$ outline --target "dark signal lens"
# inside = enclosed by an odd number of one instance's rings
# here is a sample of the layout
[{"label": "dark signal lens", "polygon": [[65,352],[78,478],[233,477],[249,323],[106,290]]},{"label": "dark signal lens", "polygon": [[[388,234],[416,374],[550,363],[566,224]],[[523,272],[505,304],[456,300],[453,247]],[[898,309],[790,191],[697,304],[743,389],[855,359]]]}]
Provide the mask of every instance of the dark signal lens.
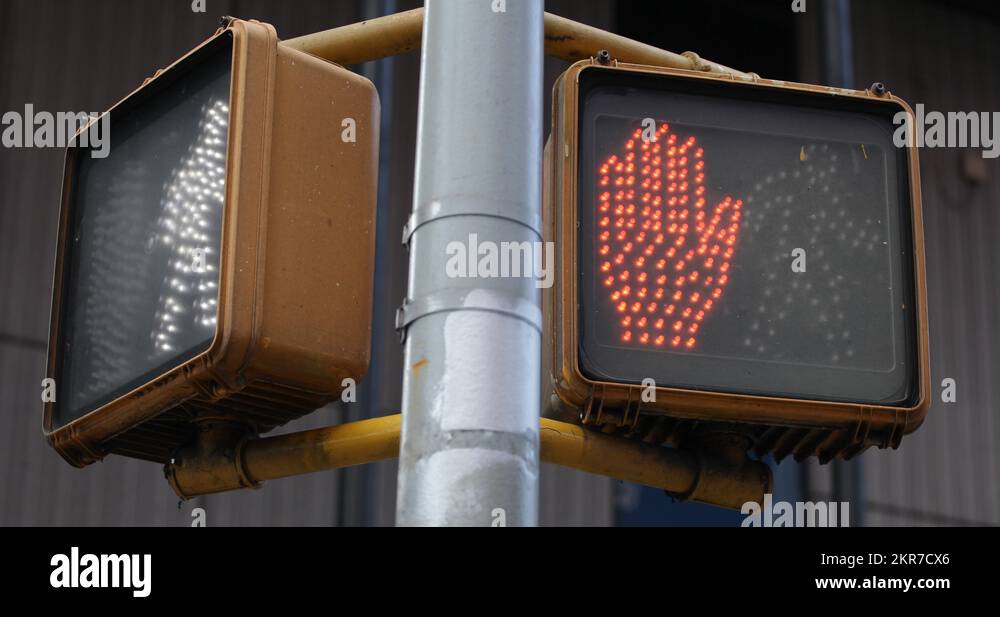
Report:
[{"label": "dark signal lens", "polygon": [[626,77],[592,70],[581,83],[580,138],[580,356],[583,372],[592,379],[637,383],[650,377],[660,386],[785,397],[902,405],[917,396],[912,249],[905,155],[892,144],[892,112],[860,100],[856,109],[832,109],[817,95],[791,93],[785,100],[770,93],[734,98],[703,82],[692,87],[680,78],[658,76]]},{"label": "dark signal lens", "polygon": [[116,110],[111,117],[111,149],[107,158],[91,158],[86,151],[75,157],[76,186],[68,231],[60,358],[57,376],[56,424],[63,425],[137,387],[156,374],[207,349],[215,335],[227,153],[232,52],[232,38],[224,35],[188,60],[190,67],[137,106]]}]

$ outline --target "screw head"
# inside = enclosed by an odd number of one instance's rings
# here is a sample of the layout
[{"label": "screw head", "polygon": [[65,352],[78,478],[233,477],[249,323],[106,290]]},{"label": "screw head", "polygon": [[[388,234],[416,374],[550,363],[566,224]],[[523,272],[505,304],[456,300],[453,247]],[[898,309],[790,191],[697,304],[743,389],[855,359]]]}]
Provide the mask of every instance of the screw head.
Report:
[{"label": "screw head", "polygon": [[605,64],[603,65],[609,64],[611,60],[611,56],[609,50],[603,49],[597,52],[597,61],[601,64]]},{"label": "screw head", "polygon": [[886,86],[881,82],[874,82],[870,88],[873,93],[879,96],[883,96],[886,94],[887,90]]}]

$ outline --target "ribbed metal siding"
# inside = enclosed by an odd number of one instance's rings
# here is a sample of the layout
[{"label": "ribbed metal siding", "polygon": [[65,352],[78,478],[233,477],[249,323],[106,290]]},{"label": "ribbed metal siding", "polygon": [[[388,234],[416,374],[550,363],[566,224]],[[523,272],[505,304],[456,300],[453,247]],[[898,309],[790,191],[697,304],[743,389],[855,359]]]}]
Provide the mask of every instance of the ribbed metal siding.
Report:
[{"label": "ribbed metal siding", "polygon": [[[208,525],[323,525],[365,522],[386,525],[394,522],[395,462],[371,466],[371,483],[346,481],[352,472],[331,472],[267,483],[262,490],[207,497],[180,504],[166,483],[158,465],[114,457],[82,470],[71,468],[48,447],[40,433],[40,381],[44,377],[45,351],[62,162],[60,150],[0,150],[0,466],[0,525],[190,525],[192,508],[205,507]],[[189,1],[165,2],[158,0],[6,0],[0,4],[0,111],[19,110],[28,102],[38,110],[103,110],[136,87],[141,81],[210,35],[222,14],[267,21],[285,38],[360,20],[364,2],[208,0],[206,14],[192,14]],[[611,480],[545,465],[542,471],[541,523],[608,525],[612,517]],[[393,190],[388,204],[404,221],[411,205],[418,65],[416,53],[399,59],[395,73],[394,131],[390,166]],[[562,1],[548,3],[549,10],[609,28],[611,8]],[[340,412],[329,408],[286,427],[281,432],[341,422]],[[400,278],[391,282],[392,289],[405,290],[405,253],[392,246]],[[550,86],[561,65],[550,62],[546,80]],[[398,358],[386,358],[387,373],[401,370]],[[399,1],[399,11],[419,5],[416,0]],[[379,413],[398,410],[398,403],[378,409]],[[385,384],[398,400],[398,384]],[[389,355],[398,344],[385,346]]]},{"label": "ribbed metal siding", "polygon": [[[40,382],[43,377],[55,235],[63,152],[56,150],[5,150],[0,150],[0,464],[0,525],[146,525],[189,524],[192,507],[205,507],[208,525],[239,524],[329,524],[338,522],[337,474],[322,474],[269,484],[266,490],[213,497],[180,504],[163,479],[159,465],[113,457],[83,470],[71,468],[48,447],[40,433]],[[210,35],[222,14],[259,18],[274,24],[282,35],[291,36],[314,29],[317,24],[346,24],[359,18],[358,3],[314,2],[226,2],[210,0],[206,14],[192,13],[189,2],[114,0],[98,2],[17,0],[0,5],[0,110],[23,110],[24,103],[32,103],[36,110],[101,111],[139,85],[141,81]],[[337,421],[334,411],[322,411],[294,426],[316,426]]]},{"label": "ribbed metal siding", "polygon": [[[341,487],[339,472],[268,483],[262,491],[208,498],[179,507],[156,465],[113,458],[84,470],[71,469],[51,451],[40,436],[38,394],[44,359],[61,157],[57,150],[0,150],[0,465],[0,524],[188,524],[192,507],[206,507],[209,524],[336,524],[347,501],[372,500],[376,523],[392,524],[396,465],[387,463],[374,466],[374,493],[360,496],[355,487]],[[933,406],[925,426],[896,452],[868,452],[864,456],[868,524],[925,524],[972,521],[1000,524],[1000,458],[995,449],[1000,440],[1000,245],[1000,178],[996,161],[989,161],[990,183],[973,189],[958,176],[961,150],[925,150],[922,154],[933,365],[936,398],[944,376],[958,381],[958,404]],[[101,110],[209,34],[221,13],[273,22],[285,37],[358,19],[360,2],[209,1],[209,14],[192,14],[187,2],[11,0],[0,3],[0,111],[19,110],[27,101],[44,110]],[[930,110],[1000,111],[1000,24],[948,8],[943,2],[853,2],[858,87],[880,79],[911,103],[924,102]],[[541,504],[542,524],[608,524],[611,520],[611,481],[548,466],[543,466]],[[415,55],[399,61],[392,208],[409,208],[412,183],[412,142],[416,100]],[[603,27],[612,27],[610,3],[548,2],[548,10]],[[330,409],[289,427],[319,426],[340,420]],[[546,78],[550,84],[564,64],[549,60]]]},{"label": "ribbed metal siding", "polygon": [[[899,452],[869,452],[863,456],[867,500],[867,525],[959,524],[969,522],[1000,524],[1000,343],[1000,160],[987,160],[989,182],[973,187],[960,174],[963,149],[925,149],[921,152],[934,403],[924,425],[915,435],[904,439]],[[880,80],[911,104],[924,103],[928,111],[1000,111],[1000,23],[935,2],[859,2],[853,3],[858,87]],[[941,379],[950,377],[957,381],[957,404],[940,403]]]}]

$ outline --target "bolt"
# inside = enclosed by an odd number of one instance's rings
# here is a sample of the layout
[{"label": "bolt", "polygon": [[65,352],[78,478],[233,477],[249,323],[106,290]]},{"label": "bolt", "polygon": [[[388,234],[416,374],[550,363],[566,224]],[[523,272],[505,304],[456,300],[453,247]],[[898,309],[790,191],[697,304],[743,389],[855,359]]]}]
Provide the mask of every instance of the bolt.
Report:
[{"label": "bolt", "polygon": [[879,82],[874,82],[869,90],[878,96],[884,96],[887,91],[886,87],[883,83]]},{"label": "bolt", "polygon": [[609,51],[605,49],[601,49],[597,54],[597,60],[599,64],[605,65],[609,64],[611,60],[611,56]]}]

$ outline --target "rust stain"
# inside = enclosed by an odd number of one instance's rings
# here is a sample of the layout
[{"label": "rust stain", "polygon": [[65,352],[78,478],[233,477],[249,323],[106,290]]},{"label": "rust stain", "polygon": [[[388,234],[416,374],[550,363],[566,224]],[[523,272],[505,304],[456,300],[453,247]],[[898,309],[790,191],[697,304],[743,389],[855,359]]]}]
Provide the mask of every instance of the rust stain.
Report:
[{"label": "rust stain", "polygon": [[412,369],[416,377],[419,374],[420,370],[427,366],[430,362],[425,358],[412,365]]}]

